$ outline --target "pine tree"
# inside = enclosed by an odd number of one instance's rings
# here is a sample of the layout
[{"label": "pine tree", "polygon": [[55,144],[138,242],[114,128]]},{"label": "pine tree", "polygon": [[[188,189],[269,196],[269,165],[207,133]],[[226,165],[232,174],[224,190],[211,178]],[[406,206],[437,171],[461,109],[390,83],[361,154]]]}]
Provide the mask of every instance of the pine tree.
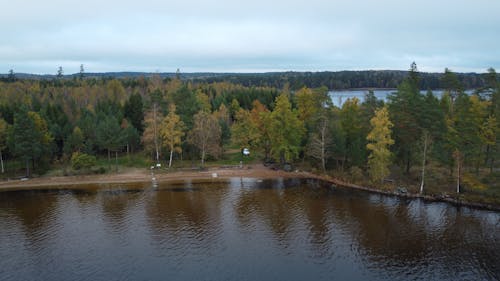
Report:
[{"label": "pine tree", "polygon": [[117,156],[117,151],[121,148],[125,146],[125,137],[123,131],[118,122],[114,116],[106,116],[97,126],[96,133],[97,143],[101,149],[107,150],[108,154],[108,164],[110,167],[110,152],[115,150],[115,159]]},{"label": "pine tree", "polygon": [[48,131],[46,122],[38,113],[32,112],[28,112],[26,108],[22,106],[19,111],[14,114],[14,122],[9,142],[9,146],[14,153],[26,162],[26,176],[30,176],[29,162],[33,160],[33,167],[36,160],[37,160],[50,155],[49,151],[50,145],[53,139]]},{"label": "pine tree", "polygon": [[141,133],[144,131],[144,123],[143,125],[144,118],[143,103],[142,96],[138,93],[136,93],[131,95],[125,103],[124,108],[124,116],[129,119],[133,126]]},{"label": "pine tree", "polygon": [[394,141],[391,137],[391,129],[393,125],[389,118],[388,110],[385,106],[375,112],[375,116],[371,119],[372,131],[368,134],[367,139],[369,142],[367,145],[367,149],[371,151],[368,161],[369,172],[373,182],[382,182],[385,177],[389,174],[389,166],[391,162],[391,153],[389,149],[390,145],[394,144]]}]

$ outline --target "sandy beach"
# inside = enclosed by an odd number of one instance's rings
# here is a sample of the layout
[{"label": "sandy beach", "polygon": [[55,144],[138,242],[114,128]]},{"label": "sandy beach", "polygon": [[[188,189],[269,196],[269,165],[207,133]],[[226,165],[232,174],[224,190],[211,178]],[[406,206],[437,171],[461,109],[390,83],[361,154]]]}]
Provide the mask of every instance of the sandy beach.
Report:
[{"label": "sandy beach", "polygon": [[220,179],[224,179],[236,177],[241,177],[265,179],[273,178],[294,177],[312,177],[316,178],[319,176],[306,172],[288,172],[270,169],[261,164],[247,165],[242,168],[236,167],[224,168],[226,167],[213,167],[202,171],[196,170],[169,171],[165,170],[156,170],[152,171],[145,169],[128,169],[122,172],[100,175],[60,176],[62,177],[45,177],[33,178],[25,180],[11,180],[0,182],[0,190],[14,190],[29,189],[37,187],[52,188],[50,187],[59,188],[62,186],[76,185],[95,184],[127,183],[132,182],[144,182],[151,181],[153,177],[159,182],[163,182],[182,181],[187,179],[194,180],[211,179],[215,177]]}]

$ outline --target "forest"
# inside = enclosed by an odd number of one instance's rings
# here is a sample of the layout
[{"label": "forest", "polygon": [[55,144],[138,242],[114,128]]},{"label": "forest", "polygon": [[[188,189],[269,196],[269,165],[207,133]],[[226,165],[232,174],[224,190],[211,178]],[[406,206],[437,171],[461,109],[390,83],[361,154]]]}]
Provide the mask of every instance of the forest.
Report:
[{"label": "forest", "polygon": [[[495,69],[490,69],[473,83],[461,76],[447,69],[434,81],[445,93],[439,98],[433,94],[426,75],[419,72],[413,63],[403,77],[383,86],[398,88],[384,103],[368,91],[363,100],[350,99],[339,108],[332,104],[328,90],[339,86],[316,79],[312,82],[298,82],[289,78],[282,80],[268,75],[265,82],[244,82],[241,77],[182,79],[181,74],[163,78],[159,75],[119,78],[86,76],[83,72],[70,78],[61,75],[48,79],[20,78],[11,73],[0,81],[0,163],[3,178],[39,175],[62,167],[65,171],[112,172],[111,163],[121,157],[133,157],[145,167],[159,163],[169,168],[184,166],[204,166],[211,161],[223,159],[227,150],[248,148],[258,160],[280,167],[286,164],[319,173],[329,174],[347,181],[382,187],[395,182],[416,188],[423,192],[434,189],[449,192],[470,192],[498,198],[500,191],[500,83]],[[367,84],[343,85],[339,87],[371,87]],[[472,85],[475,89],[473,95],[465,93]],[[419,90],[427,88],[424,96]],[[108,164],[100,165],[99,159]]]}]

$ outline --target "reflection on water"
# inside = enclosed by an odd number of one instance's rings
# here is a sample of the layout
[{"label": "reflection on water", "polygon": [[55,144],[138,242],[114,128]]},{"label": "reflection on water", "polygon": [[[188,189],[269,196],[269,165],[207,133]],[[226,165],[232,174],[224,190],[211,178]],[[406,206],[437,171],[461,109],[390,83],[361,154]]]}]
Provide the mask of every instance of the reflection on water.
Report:
[{"label": "reflection on water", "polygon": [[443,203],[430,203],[418,200],[409,200],[332,187],[325,183],[314,180],[292,179],[262,180],[243,178],[234,178],[228,181],[213,181],[206,183],[162,184],[154,188],[148,183],[141,183],[99,186],[65,190],[0,192],[0,280],[291,280],[414,280],[492,280],[500,278],[500,213],[454,207]]}]

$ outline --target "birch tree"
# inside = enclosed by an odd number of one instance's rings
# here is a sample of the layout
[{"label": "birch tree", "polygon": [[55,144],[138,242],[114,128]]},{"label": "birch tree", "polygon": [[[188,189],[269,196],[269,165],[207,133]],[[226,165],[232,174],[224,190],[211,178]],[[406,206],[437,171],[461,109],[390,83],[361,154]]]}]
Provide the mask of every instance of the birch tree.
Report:
[{"label": "birch tree", "polygon": [[160,157],[160,152],[159,148],[161,144],[159,136],[159,125],[163,117],[161,113],[158,109],[158,106],[154,102],[152,110],[148,111],[145,115],[144,120],[145,128],[141,140],[143,144],[146,151],[154,153],[154,158],[158,164]]},{"label": "birch tree", "polygon": [[427,159],[427,154],[429,150],[430,145],[432,141],[430,134],[427,130],[423,130],[422,137],[422,162],[421,175],[420,194],[422,194],[424,189],[425,180],[425,176]]},{"label": "birch tree", "polygon": [[220,126],[217,120],[214,116],[207,112],[202,110],[194,116],[194,123],[193,128],[190,132],[188,137],[188,141],[195,146],[200,150],[201,162],[203,168],[207,154],[211,155],[217,158],[220,154],[221,148],[220,146],[221,130]]},{"label": "birch tree", "polygon": [[162,120],[160,127],[160,135],[162,139],[163,144],[167,146],[170,155],[169,158],[169,169],[172,164],[173,153],[175,152],[179,153],[182,152],[181,144],[182,142],[182,137],[185,135],[184,130],[184,124],[181,120],[179,115],[176,114],[176,108],[174,104],[171,104],[169,108],[169,112],[167,116]]},{"label": "birch tree", "polygon": [[321,116],[318,122],[317,126],[316,131],[311,134],[308,146],[307,153],[309,156],[317,160],[321,161],[321,165],[323,172],[326,172],[326,160],[331,154],[329,150],[332,140],[329,129],[329,122],[327,116]]}]

